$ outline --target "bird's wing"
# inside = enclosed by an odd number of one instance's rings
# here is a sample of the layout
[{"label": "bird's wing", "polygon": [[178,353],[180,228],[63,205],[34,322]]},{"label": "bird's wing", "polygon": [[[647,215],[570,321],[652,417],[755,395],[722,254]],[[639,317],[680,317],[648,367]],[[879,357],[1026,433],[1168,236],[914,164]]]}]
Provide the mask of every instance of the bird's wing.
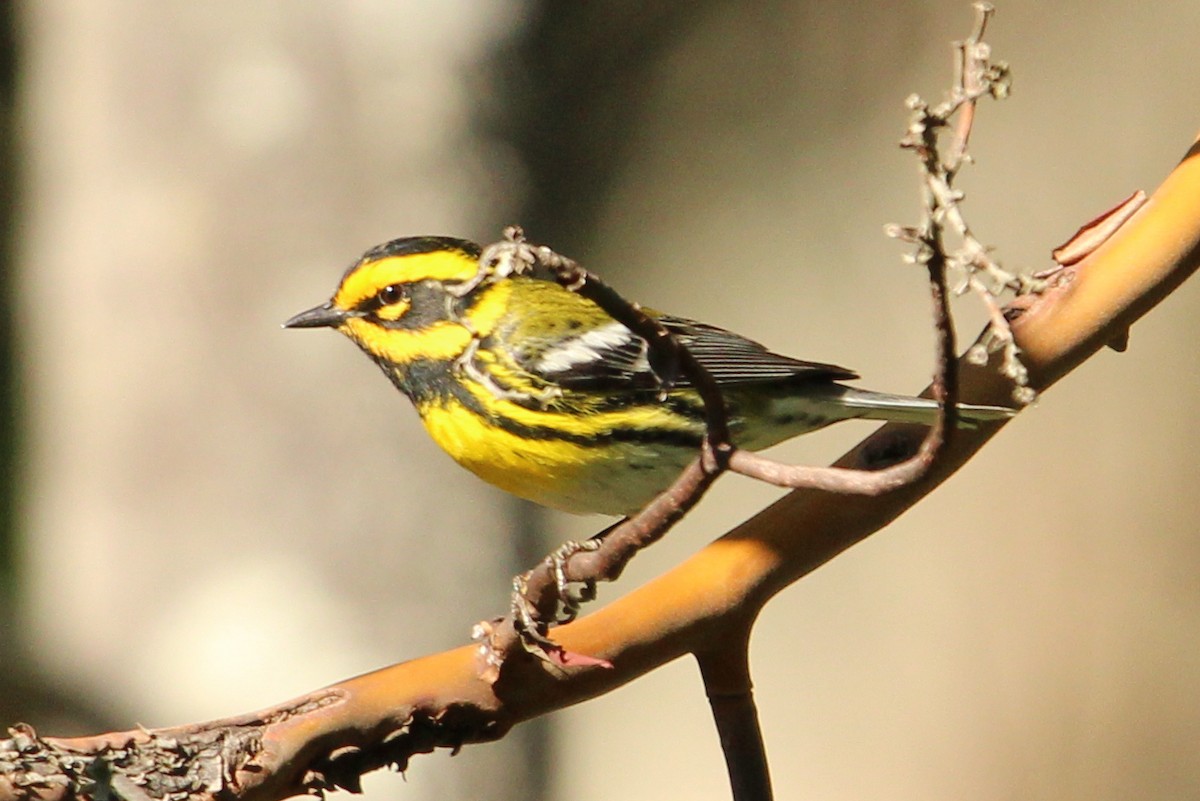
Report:
[{"label": "bird's wing", "polygon": [[[559,339],[551,345],[521,359],[523,368],[546,381],[568,389],[596,391],[617,391],[635,388],[659,388],[661,377],[652,368],[648,359],[646,342],[621,324],[612,321],[578,334]],[[721,386],[796,380],[848,380],[859,377],[854,372],[835,365],[805,361],[773,353],[759,343],[718,327],[678,317],[662,316],[658,319],[674,333]],[[690,382],[680,375],[673,386],[689,386]]]}]

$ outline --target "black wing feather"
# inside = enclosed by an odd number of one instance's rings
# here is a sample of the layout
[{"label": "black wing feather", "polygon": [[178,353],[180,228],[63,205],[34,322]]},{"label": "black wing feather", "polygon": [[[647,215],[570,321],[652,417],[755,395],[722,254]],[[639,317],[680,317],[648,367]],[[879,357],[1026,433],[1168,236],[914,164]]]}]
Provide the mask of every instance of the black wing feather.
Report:
[{"label": "black wing feather", "polygon": [[[614,323],[602,330],[567,338],[522,365],[532,373],[567,389],[598,391],[659,388],[659,380],[646,360],[646,341]],[[658,319],[676,335],[721,386],[801,380],[824,381],[851,380],[859,377],[853,371],[835,365],[805,361],[773,353],[759,343],[718,327],[678,317],[663,316]],[[691,382],[680,376],[674,386],[689,387]]]},{"label": "black wing feather", "polygon": [[720,385],[729,385],[796,380],[820,380],[831,381],[856,379],[859,375],[848,369],[830,364],[806,361],[774,353],[758,342],[718,327],[681,318],[665,317],[660,320],[680,339]]}]

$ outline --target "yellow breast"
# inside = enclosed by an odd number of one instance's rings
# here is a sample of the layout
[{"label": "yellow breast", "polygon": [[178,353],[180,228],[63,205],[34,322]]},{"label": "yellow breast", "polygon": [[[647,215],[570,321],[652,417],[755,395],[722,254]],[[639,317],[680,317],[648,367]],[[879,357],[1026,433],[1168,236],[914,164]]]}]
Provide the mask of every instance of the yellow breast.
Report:
[{"label": "yellow breast", "polygon": [[588,446],[561,439],[535,438],[514,434],[488,421],[456,400],[444,399],[420,409],[428,433],[456,461],[486,481],[514,495],[553,508],[569,512],[626,515],[637,511],[671,482],[695,455],[695,449],[614,441]]},{"label": "yellow breast", "polygon": [[486,481],[520,497],[547,505],[562,508],[561,496],[577,486],[588,455],[584,447],[560,440],[544,440],[523,438],[489,422],[456,400],[446,399],[421,410],[424,423],[431,437],[456,461]]}]

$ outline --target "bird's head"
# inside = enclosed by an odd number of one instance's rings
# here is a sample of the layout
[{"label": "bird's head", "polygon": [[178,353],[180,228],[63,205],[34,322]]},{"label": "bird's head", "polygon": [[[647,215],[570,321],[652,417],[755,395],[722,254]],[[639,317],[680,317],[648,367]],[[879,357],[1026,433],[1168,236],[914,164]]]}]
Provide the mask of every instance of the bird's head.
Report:
[{"label": "bird's head", "polygon": [[465,240],[442,237],[411,237],[394,240],[369,250],[347,270],[329,301],[293,316],[282,325],[287,328],[333,328],[346,335],[384,367],[399,371],[418,361],[451,359],[462,353],[473,335],[456,317],[455,305],[460,299],[453,289],[466,286],[479,272],[480,246]]}]

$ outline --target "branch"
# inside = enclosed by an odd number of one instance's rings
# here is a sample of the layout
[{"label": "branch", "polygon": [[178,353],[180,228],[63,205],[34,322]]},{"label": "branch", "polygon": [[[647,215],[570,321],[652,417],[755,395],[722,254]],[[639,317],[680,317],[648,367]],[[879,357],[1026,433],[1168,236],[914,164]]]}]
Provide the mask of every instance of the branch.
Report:
[{"label": "branch", "polygon": [[[336,788],[357,789],[362,772],[390,765],[404,768],[414,754],[496,739],[517,723],[604,693],[688,652],[697,655],[724,738],[754,730],[744,662],[714,652],[713,644],[744,640],[759,610],[776,593],[890,522],[948,478],[1003,426],[960,432],[926,474],[888,494],[854,498],[804,489],[793,492],[669,572],[602,609],[556,630],[557,641],[572,652],[591,654],[609,665],[564,669],[518,653],[498,676],[487,677],[484,649],[465,647],[406,662],[340,683],[262,712],[207,723],[155,730],[142,729],[70,739],[40,737],[29,727],[15,726],[0,743],[0,801],[99,798],[196,800],[275,799]],[[1034,390],[1044,391],[1109,342],[1120,339],[1136,321],[1191,275],[1200,263],[1200,146],[1198,142],[1153,196],[1052,277],[1043,294],[1022,296],[1002,313]],[[975,403],[1003,404],[1011,392],[1011,383],[997,372],[966,360],[960,364],[962,399]],[[912,429],[888,424],[837,462],[840,469],[869,463]],[[752,764],[762,748],[751,743],[740,759]]]},{"label": "branch", "polygon": [[[515,723],[603,694],[687,652],[702,652],[713,639],[744,625],[772,595],[891,521],[955,472],[1000,429],[962,431],[935,468],[916,484],[876,498],[850,498],[805,490],[795,491],[672,570],[614,603],[556,631],[563,647],[609,660],[612,669],[554,670],[531,658],[493,685],[481,677],[478,648],[466,647],[406,662],[341,683],[262,713],[206,724],[68,739],[39,738],[25,728],[0,743],[0,801],[67,799],[104,781],[100,763],[117,766],[147,751],[163,753],[176,765],[183,754],[196,755],[181,784],[193,799],[273,799],[334,786],[354,787],[361,771],[389,764],[404,766],[413,754],[498,738]],[[1043,296],[1027,298],[1011,324],[1035,389],[1043,392],[1150,310],[1194,272],[1200,262],[1200,145],[1196,145],[1148,202],[1104,244],[1073,266]],[[1011,385],[992,370],[962,364],[963,400],[993,404],[1007,398]],[[894,431],[886,425],[840,461],[851,464]]]}]

